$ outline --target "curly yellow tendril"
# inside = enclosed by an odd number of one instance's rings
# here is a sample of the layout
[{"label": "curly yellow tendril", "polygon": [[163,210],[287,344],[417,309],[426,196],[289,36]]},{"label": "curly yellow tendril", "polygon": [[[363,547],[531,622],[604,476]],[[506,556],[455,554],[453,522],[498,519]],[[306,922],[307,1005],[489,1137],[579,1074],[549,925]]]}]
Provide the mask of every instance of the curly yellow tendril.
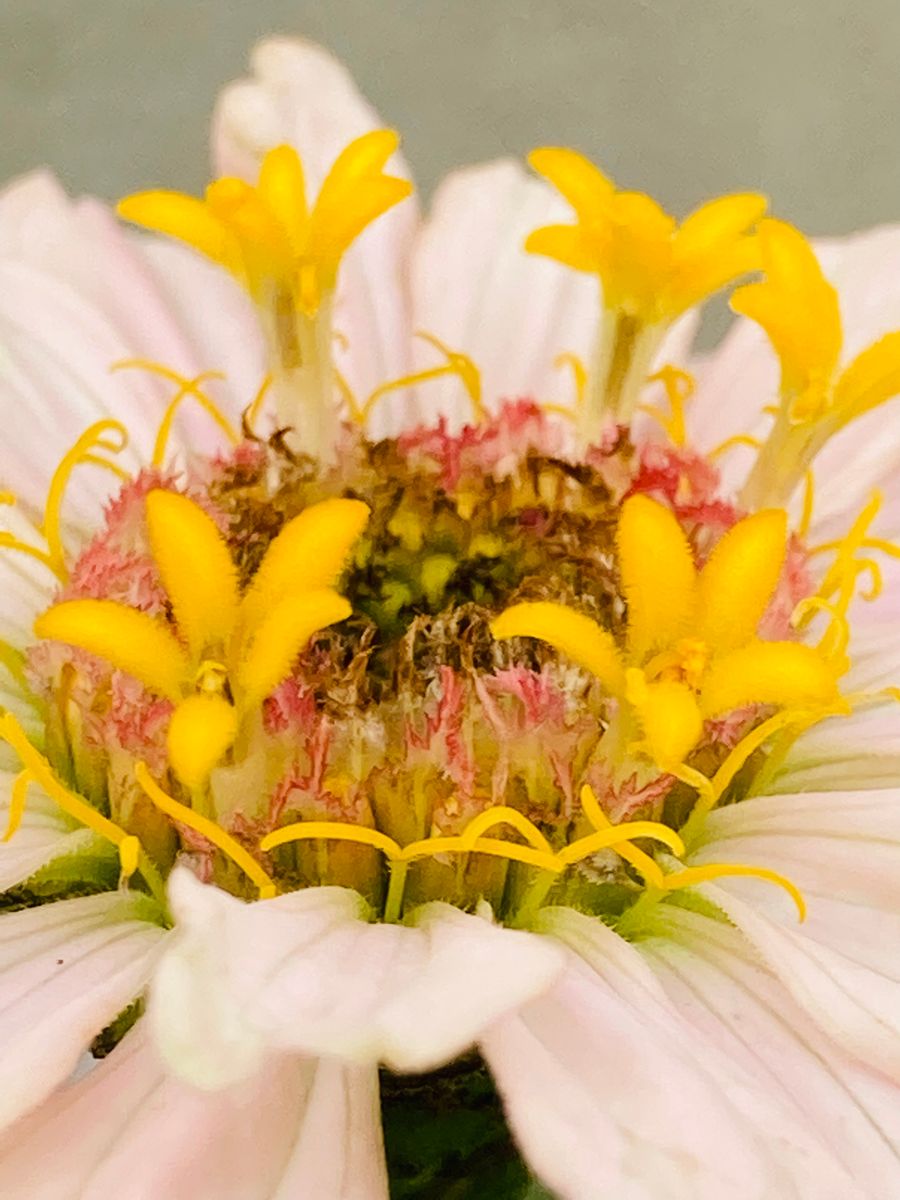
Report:
[{"label": "curly yellow tendril", "polygon": [[[65,548],[62,537],[62,509],[71,475],[78,465],[92,465],[108,470],[124,481],[131,478],[122,467],[95,452],[100,449],[113,454],[121,453],[127,445],[128,437],[125,427],[116,420],[107,419],[92,424],[78,439],[69,451],[64,455],[51,478],[42,522],[36,531],[44,540],[46,549],[26,543],[8,531],[0,531],[0,547],[26,554],[49,568],[62,584],[68,579]],[[11,491],[3,491],[0,495],[0,505],[15,506],[18,498]]]},{"label": "curly yellow tendril", "polygon": [[27,787],[33,781],[71,817],[116,846],[119,854],[123,882],[139,871],[152,894],[161,904],[165,904],[165,891],[159,872],[142,847],[139,839],[100,813],[83,799],[63,785],[48,762],[30,742],[16,718],[8,712],[0,716],[0,736],[18,755],[24,768],[15,781],[10,819],[4,840],[11,838],[20,824],[24,811]]},{"label": "curly yellow tendril", "polygon": [[162,790],[152,777],[144,762],[138,762],[134,769],[136,779],[142,789],[155,806],[174,820],[194,830],[211,843],[240,868],[257,888],[260,900],[275,897],[277,890],[275,882],[245,848],[215,822],[175,800]]},{"label": "curly yellow tendril", "polygon": [[[382,852],[388,860],[391,876],[384,914],[385,921],[398,920],[401,911],[403,894],[409,865],[419,859],[448,854],[484,854],[538,868],[543,873],[555,877],[572,865],[604,848],[614,847],[637,838],[656,839],[676,853],[683,853],[684,847],[679,835],[664,825],[650,821],[628,822],[599,829],[557,852],[537,826],[521,813],[507,806],[494,806],[475,817],[459,835],[428,837],[402,847],[380,831],[338,822],[297,822],[274,831],[262,839],[259,847],[264,853],[290,842],[321,839],[345,841],[368,845]],[[500,824],[510,826],[526,840],[527,845],[482,835]]]},{"label": "curly yellow tendril", "polygon": [[669,411],[665,412],[655,405],[643,404],[637,405],[638,409],[653,418],[663,428],[673,445],[680,448],[686,444],[685,406],[695,390],[695,378],[688,372],[668,364],[647,378],[647,383],[660,382],[665,388]]},{"label": "curly yellow tendril", "polygon": [[207,381],[225,379],[221,371],[209,370],[189,378],[162,364],[149,359],[133,358],[118,361],[111,366],[110,371],[137,369],[148,372],[176,385],[178,389],[167,406],[156,436],[152,458],[153,467],[163,467],[174,421],[182,402],[189,396],[193,398],[218,426],[233,446],[239,444],[240,436],[218,407],[200,386]]},{"label": "curly yellow tendril", "polygon": [[449,347],[435,336],[425,331],[417,331],[415,335],[437,349],[447,360],[441,365],[404,375],[381,385],[372,392],[362,406],[351,405],[351,418],[359,424],[365,424],[376,404],[384,397],[392,392],[421,383],[453,375],[460,379],[468,397],[476,424],[483,422],[487,413],[483,404],[480,372],[472,360],[466,355]]},{"label": "curly yellow tendril", "polygon": [[[697,867],[684,868],[666,875],[650,856],[636,847],[626,843],[615,847],[616,852],[627,861],[639,872],[650,887],[661,893],[672,892],[727,876],[741,876],[754,877],[781,887],[790,895],[797,908],[800,921],[806,920],[806,905],[801,892],[789,879],[767,868],[740,864],[708,864]],[[610,823],[599,804],[591,788],[585,784],[581,792],[582,808],[595,825],[610,827]]]}]

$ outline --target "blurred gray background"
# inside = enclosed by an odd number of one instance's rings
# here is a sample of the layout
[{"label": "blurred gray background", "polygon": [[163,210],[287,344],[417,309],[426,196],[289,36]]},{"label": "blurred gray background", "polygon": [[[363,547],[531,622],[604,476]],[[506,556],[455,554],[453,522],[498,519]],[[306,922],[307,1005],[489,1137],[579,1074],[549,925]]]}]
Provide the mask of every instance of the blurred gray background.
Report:
[{"label": "blurred gray background", "polygon": [[198,190],[206,178],[205,125],[218,85],[242,72],[252,40],[267,31],[296,32],[322,42],[346,60],[386,121],[403,131],[407,154],[426,193],[450,167],[551,142],[573,144],[593,156],[621,185],[650,191],[679,215],[714,192],[758,187],[770,194],[777,212],[816,234],[844,231],[900,216],[900,68],[900,0],[491,0],[69,0],[0,0],[0,176],[5,178],[43,162],[56,168],[70,188],[111,197],[154,184]]}]

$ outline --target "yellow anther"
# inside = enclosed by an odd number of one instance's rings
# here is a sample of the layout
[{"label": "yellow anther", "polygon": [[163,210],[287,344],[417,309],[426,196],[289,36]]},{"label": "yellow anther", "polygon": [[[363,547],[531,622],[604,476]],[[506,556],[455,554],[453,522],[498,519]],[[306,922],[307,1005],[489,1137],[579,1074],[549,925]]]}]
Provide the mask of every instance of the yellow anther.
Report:
[{"label": "yellow anther", "polygon": [[451,349],[433,335],[419,330],[416,335],[437,349],[445,356],[446,362],[439,366],[404,375],[381,385],[373,391],[363,405],[355,410],[355,418],[361,425],[367,421],[374,406],[385,396],[392,392],[421,383],[453,375],[461,380],[471,404],[475,423],[481,423],[486,415],[482,399],[480,372],[472,360],[463,353]]},{"label": "yellow anther", "polygon": [[232,446],[240,442],[238,433],[217,406],[200,386],[207,381],[225,379],[221,371],[207,371],[189,379],[162,364],[147,359],[135,358],[118,361],[110,370],[139,369],[147,371],[175,384],[178,389],[166,409],[158,430],[151,459],[153,466],[159,468],[164,465],[169,441],[175,417],[183,401],[189,396],[195,399],[221,430]]},{"label": "yellow anther", "polygon": [[194,830],[211,843],[244,872],[257,888],[261,899],[273,898],[277,890],[275,883],[263,868],[241,844],[216,823],[168,796],[155,781],[144,763],[140,762],[135,765],[135,776],[140,786],[152,803],[174,820]]},{"label": "yellow anther", "polygon": [[125,878],[138,869],[155,898],[165,905],[165,892],[158,870],[142,849],[138,840],[63,785],[47,761],[29,741],[22,727],[13,715],[7,712],[0,716],[0,736],[17,754],[24,768],[16,782],[19,791],[14,802],[23,807],[28,783],[33,781],[70,816],[117,847]]}]

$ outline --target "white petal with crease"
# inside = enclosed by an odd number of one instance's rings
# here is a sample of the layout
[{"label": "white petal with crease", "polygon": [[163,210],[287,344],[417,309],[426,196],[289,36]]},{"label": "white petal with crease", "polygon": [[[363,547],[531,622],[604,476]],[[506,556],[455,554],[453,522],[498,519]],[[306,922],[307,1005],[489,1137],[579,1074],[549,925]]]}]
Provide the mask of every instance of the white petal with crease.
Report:
[{"label": "white petal with crease", "polygon": [[142,991],[152,971],[164,930],[146,920],[148,900],[134,893],[107,893],[78,899],[66,900],[4,915],[0,928],[0,1128],[24,1113],[68,1077],[92,1039]]},{"label": "white petal with crease", "polygon": [[414,927],[368,923],[362,916],[364,906],[358,894],[340,888],[320,888],[292,893],[269,901],[246,904],[214,888],[201,885],[186,871],[174,872],[169,891],[179,933],[161,963],[151,992],[150,1013],[162,1051],[173,1069],[202,1086],[217,1087],[251,1073],[268,1045],[369,1064],[381,1061],[400,1071],[423,1071],[441,1065],[470,1047],[490,1022],[547,987],[563,965],[562,953],[544,938],[506,930],[442,904],[426,905]]},{"label": "white petal with crease", "polygon": [[141,1022],[114,1052],[84,1079],[60,1089],[47,1103],[0,1138],[0,1195],[31,1200],[250,1200],[387,1200],[375,1071],[285,1056],[266,1064],[255,1077],[236,1088],[212,1094],[199,1091],[165,1073]]}]

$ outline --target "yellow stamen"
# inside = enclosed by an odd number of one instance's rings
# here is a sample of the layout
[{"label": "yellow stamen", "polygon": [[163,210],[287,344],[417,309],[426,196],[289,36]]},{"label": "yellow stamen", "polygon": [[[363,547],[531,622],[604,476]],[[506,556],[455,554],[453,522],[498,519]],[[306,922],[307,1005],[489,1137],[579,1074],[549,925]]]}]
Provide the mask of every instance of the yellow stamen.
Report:
[{"label": "yellow stamen", "polygon": [[[139,870],[151,892],[161,903],[165,904],[165,893],[158,870],[141,847],[138,839],[104,816],[80,797],[68,790],[59,780],[47,761],[30,742],[17,719],[8,712],[0,716],[0,737],[11,746],[19,757],[28,776],[69,815],[116,846],[119,854],[123,878],[127,880],[135,870]],[[22,786],[19,802],[24,802],[24,791],[27,781]]]},{"label": "yellow stamen", "polygon": [[112,365],[111,370],[116,371],[124,369],[141,369],[159,376],[176,385],[178,390],[167,406],[156,437],[151,461],[154,467],[161,468],[164,463],[174,420],[181,403],[189,396],[193,397],[218,426],[232,445],[236,445],[241,441],[238,433],[210,397],[199,386],[209,380],[224,380],[223,372],[213,370],[204,372],[192,378],[188,378],[161,364],[148,359],[136,358],[122,360]]},{"label": "yellow stamen", "polygon": [[[66,453],[53,474],[48,491],[41,531],[46,541],[48,549],[47,563],[62,582],[68,578],[65,551],[62,540],[62,506],[71,476],[76,467],[85,462],[103,467],[121,474],[118,467],[93,452],[98,448],[116,454],[121,453],[127,445],[128,437],[126,429],[119,421],[105,420],[92,424],[78,439],[70,450]],[[16,549],[26,549],[21,544]]]},{"label": "yellow stamen", "polygon": [[487,809],[469,822],[462,836],[463,844],[474,844],[484,832],[500,824],[506,824],[517,830],[535,849],[552,854],[552,847],[547,839],[534,823],[518,811],[508,806],[499,805]]},{"label": "yellow stamen", "polygon": [[720,878],[730,876],[751,877],[775,884],[785,890],[795,903],[800,921],[805,921],[807,910],[802,892],[787,878],[779,873],[767,868],[740,864],[704,864],[706,865],[687,868],[664,877],[664,887],[667,892],[694,886]]},{"label": "yellow stamen", "polygon": [[587,368],[582,359],[574,353],[564,352],[556,356],[554,360],[554,366],[558,368],[567,367],[571,370],[575,388],[575,395],[574,414],[571,407],[552,405],[543,405],[540,407],[553,411],[563,412],[569,416],[575,416],[583,406],[589,378]]},{"label": "yellow stamen", "polygon": [[661,382],[665,388],[669,407],[668,414],[653,405],[638,405],[639,410],[646,413],[659,423],[674,446],[684,447],[686,439],[685,406],[695,389],[695,380],[691,374],[668,364],[646,379],[648,383]]},{"label": "yellow stamen", "polygon": [[804,481],[804,490],[801,516],[797,531],[799,537],[805,538],[808,533],[812,520],[813,515],[815,491],[815,482],[813,470],[809,469],[805,472]]},{"label": "yellow stamen", "polygon": [[738,446],[745,446],[756,450],[760,449],[763,443],[757,438],[744,434],[740,434],[729,437],[715,447],[707,456],[710,461],[714,461],[732,449]]},{"label": "yellow stamen", "polygon": [[28,787],[33,781],[33,777],[30,771],[26,768],[17,775],[12,786],[10,796],[10,806],[7,827],[2,840],[8,843],[19,828],[25,811]]},{"label": "yellow stamen", "polygon": [[395,841],[379,831],[342,822],[320,821],[304,821],[290,824],[269,833],[260,841],[260,849],[264,852],[268,852],[281,845],[303,840],[331,839],[358,843],[370,846],[381,851],[390,860],[402,858],[402,848]]},{"label": "yellow stamen", "polygon": [[273,383],[273,376],[268,372],[264,377],[254,398],[247,410],[244,420],[245,426],[251,435],[255,435],[258,419]]},{"label": "yellow stamen", "polygon": [[471,404],[475,423],[480,424],[487,414],[483,404],[480,373],[471,358],[460,352],[451,349],[433,335],[423,331],[417,331],[416,336],[426,341],[437,349],[445,356],[446,362],[439,366],[408,374],[381,385],[373,391],[358,412],[357,420],[362,424],[368,419],[375,404],[391,392],[435,379],[453,375],[460,378]]},{"label": "yellow stamen", "polygon": [[154,780],[143,761],[135,765],[135,777],[148,798],[162,811],[178,822],[196,831],[214,845],[243,871],[258,889],[260,899],[272,898],[277,890],[275,883],[262,867],[247,851],[244,847],[216,823],[168,796]]}]

